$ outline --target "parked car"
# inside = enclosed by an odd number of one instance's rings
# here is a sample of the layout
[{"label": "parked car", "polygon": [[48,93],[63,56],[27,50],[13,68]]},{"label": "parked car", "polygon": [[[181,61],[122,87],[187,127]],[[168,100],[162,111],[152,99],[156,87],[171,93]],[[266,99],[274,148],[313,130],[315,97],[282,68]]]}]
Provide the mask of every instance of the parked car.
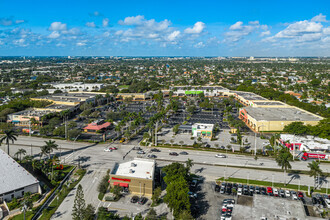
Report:
[{"label": "parked car", "polygon": [[237,195],[242,195],[242,188],[238,188],[237,193]]},{"label": "parked car", "polygon": [[291,195],[293,200],[297,200],[298,199],[297,194],[295,191],[291,191]]},{"label": "parked car", "polygon": [[267,194],[272,193],[273,193],[273,191],[271,187],[267,187]]},{"label": "parked car", "polygon": [[144,197],[141,197],[138,202],[140,205],[144,205],[147,201],[148,199]]},{"label": "parked car", "polygon": [[258,186],[255,187],[255,192],[256,194],[260,194],[260,187]]},{"label": "parked car", "polygon": [[222,154],[216,154],[215,157],[218,158],[226,158],[226,155]]},{"label": "parked car", "polygon": [[112,150],[117,150],[119,148],[113,146],[113,147],[108,148]]},{"label": "parked car", "polygon": [[138,154],[144,154],[146,153],[142,150],[141,150],[136,153]]},{"label": "parked car", "polygon": [[139,198],[138,196],[133,196],[131,199],[131,203],[135,203],[138,202]]},{"label": "parked car", "polygon": [[188,192],[189,197],[191,198],[195,198],[196,199],[197,198],[197,194],[193,192]]},{"label": "parked car", "polygon": [[275,197],[278,197],[279,195],[278,190],[275,188],[273,188],[273,193]]},{"label": "parked car", "polygon": [[216,192],[220,192],[220,188],[222,188],[218,185],[215,185],[215,190]]},{"label": "parked car", "polygon": [[285,198],[285,194],[284,190],[281,189],[279,192],[279,195],[283,198]]},{"label": "parked car", "polygon": [[179,154],[175,152],[170,152],[169,155],[172,156],[178,156]]},{"label": "parked car", "polygon": [[190,186],[195,187],[196,187],[198,182],[195,178],[194,181],[193,179],[190,185]]},{"label": "parked car", "polygon": [[222,194],[226,193],[225,192],[225,187],[221,187],[220,192]]},{"label": "parked car", "polygon": [[298,192],[298,198],[303,198],[304,196],[302,192]]},{"label": "parked car", "polygon": [[290,193],[289,190],[285,190],[285,197],[288,198],[290,197]]},{"label": "parked car", "polygon": [[111,152],[113,151],[109,148],[105,148],[104,151],[107,152]]},{"label": "parked car", "polygon": [[132,148],[134,149],[132,150],[142,150],[140,147],[136,146]]}]

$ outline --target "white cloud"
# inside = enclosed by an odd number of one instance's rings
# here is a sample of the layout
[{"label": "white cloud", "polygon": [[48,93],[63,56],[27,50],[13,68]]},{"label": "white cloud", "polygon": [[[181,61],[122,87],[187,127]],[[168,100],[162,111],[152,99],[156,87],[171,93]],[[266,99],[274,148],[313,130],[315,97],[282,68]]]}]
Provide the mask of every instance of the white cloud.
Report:
[{"label": "white cloud", "polygon": [[320,14],[316,16],[311,19],[312,22],[327,22],[326,17],[326,16],[321,13]]},{"label": "white cloud", "polygon": [[17,20],[14,20],[13,17],[9,17],[11,18],[0,18],[0,26],[8,26],[21,24],[26,22],[26,21],[21,19]]},{"label": "white cloud", "polygon": [[267,31],[261,32],[260,36],[263,37],[271,34],[269,30]]},{"label": "white cloud", "polygon": [[167,39],[170,41],[175,41],[178,36],[180,35],[180,31],[173,31],[172,33],[168,35]]},{"label": "white cloud", "polygon": [[108,18],[104,18],[102,21],[102,25],[103,27],[107,27],[109,24],[109,19]]},{"label": "white cloud", "polygon": [[269,29],[268,28],[267,25],[261,25],[260,26],[259,21],[253,21],[249,22],[249,25],[243,25],[243,22],[239,21],[237,21],[237,22],[229,27],[229,31],[225,33],[224,32],[225,38],[224,42],[235,42],[239,41],[245,37],[245,36],[249,35],[256,30],[260,29],[265,30]]},{"label": "white cloud", "polygon": [[193,46],[196,48],[201,48],[205,47],[205,44],[203,42],[199,42]]},{"label": "white cloud", "polygon": [[28,43],[26,43],[26,40],[22,38],[18,40],[14,40],[13,44],[14,42],[14,44],[19,46],[24,47],[28,46]]},{"label": "white cloud", "polygon": [[52,39],[56,39],[56,38],[60,37],[60,33],[57,31],[53,31],[48,37]]},{"label": "white cloud", "polygon": [[229,29],[232,30],[239,30],[243,29],[243,25],[242,27],[243,22],[239,21],[235,23],[236,24],[231,25]]},{"label": "white cloud", "polygon": [[96,26],[94,22],[87,22],[85,25],[88,27],[95,28]]},{"label": "white cloud", "polygon": [[25,22],[25,20],[19,19],[21,20],[16,20],[15,22],[16,24],[20,24]]},{"label": "white cloud", "polygon": [[250,21],[249,24],[252,25],[259,25],[259,21],[257,20],[255,21]]},{"label": "white cloud", "polygon": [[49,28],[48,29],[48,30],[53,31],[62,31],[67,30],[67,24],[66,24],[59,22],[53,22]]},{"label": "white cloud", "polygon": [[123,22],[121,19],[119,22],[120,25],[141,25],[145,19],[144,20],[144,16],[139,15],[138,16],[126,17]]},{"label": "white cloud", "polygon": [[79,46],[85,46],[87,41],[85,40],[79,42],[78,41],[76,45]]},{"label": "white cloud", "polygon": [[199,34],[203,31],[206,26],[205,23],[198,21],[200,22],[196,22],[192,28],[188,28],[184,30],[184,33],[191,34]]}]

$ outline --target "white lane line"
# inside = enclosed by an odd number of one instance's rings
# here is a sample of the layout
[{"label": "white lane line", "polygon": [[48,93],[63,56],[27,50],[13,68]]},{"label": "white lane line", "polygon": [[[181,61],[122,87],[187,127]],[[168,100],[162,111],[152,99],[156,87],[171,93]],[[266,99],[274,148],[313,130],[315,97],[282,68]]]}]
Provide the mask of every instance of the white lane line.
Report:
[{"label": "white lane line", "polygon": [[100,206],[100,204],[103,202],[100,201],[96,209],[95,210],[95,215],[97,213],[98,209]]},{"label": "white lane line", "polygon": [[111,203],[109,203],[107,207],[108,209],[110,207]]}]

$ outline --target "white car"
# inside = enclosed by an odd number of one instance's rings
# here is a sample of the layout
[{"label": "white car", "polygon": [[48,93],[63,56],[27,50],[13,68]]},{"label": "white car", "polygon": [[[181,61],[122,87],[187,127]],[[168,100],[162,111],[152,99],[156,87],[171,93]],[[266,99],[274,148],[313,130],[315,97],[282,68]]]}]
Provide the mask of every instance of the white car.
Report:
[{"label": "white car", "polygon": [[286,198],[290,197],[290,193],[289,190],[285,190],[285,196]]},{"label": "white car", "polygon": [[216,154],[215,157],[220,158],[226,158],[227,156],[223,154]]},{"label": "white car", "polygon": [[144,154],[146,153],[142,150],[141,150],[136,153],[138,154]]},{"label": "white car", "polygon": [[273,187],[273,192],[274,196],[278,196],[279,194],[278,193],[278,189],[274,188]]},{"label": "white car", "polygon": [[292,191],[291,193],[293,201],[294,200],[298,200],[298,199],[297,195],[295,191]]},{"label": "white car", "polygon": [[104,151],[107,152],[112,152],[112,150],[108,148],[105,148]]},{"label": "white car", "polygon": [[242,188],[238,188],[237,193],[237,195],[242,195]]}]

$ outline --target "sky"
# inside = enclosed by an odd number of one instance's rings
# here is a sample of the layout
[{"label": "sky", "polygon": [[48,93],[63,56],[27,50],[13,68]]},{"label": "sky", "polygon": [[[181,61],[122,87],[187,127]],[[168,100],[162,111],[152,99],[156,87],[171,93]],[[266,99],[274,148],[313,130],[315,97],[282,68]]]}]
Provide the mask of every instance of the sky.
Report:
[{"label": "sky", "polygon": [[194,0],[160,0],[148,1],[80,0],[28,0],[0,0],[0,56],[256,56],[330,56],[330,0],[279,0],[275,1],[263,0],[237,0],[233,1],[211,0],[198,1]]}]

